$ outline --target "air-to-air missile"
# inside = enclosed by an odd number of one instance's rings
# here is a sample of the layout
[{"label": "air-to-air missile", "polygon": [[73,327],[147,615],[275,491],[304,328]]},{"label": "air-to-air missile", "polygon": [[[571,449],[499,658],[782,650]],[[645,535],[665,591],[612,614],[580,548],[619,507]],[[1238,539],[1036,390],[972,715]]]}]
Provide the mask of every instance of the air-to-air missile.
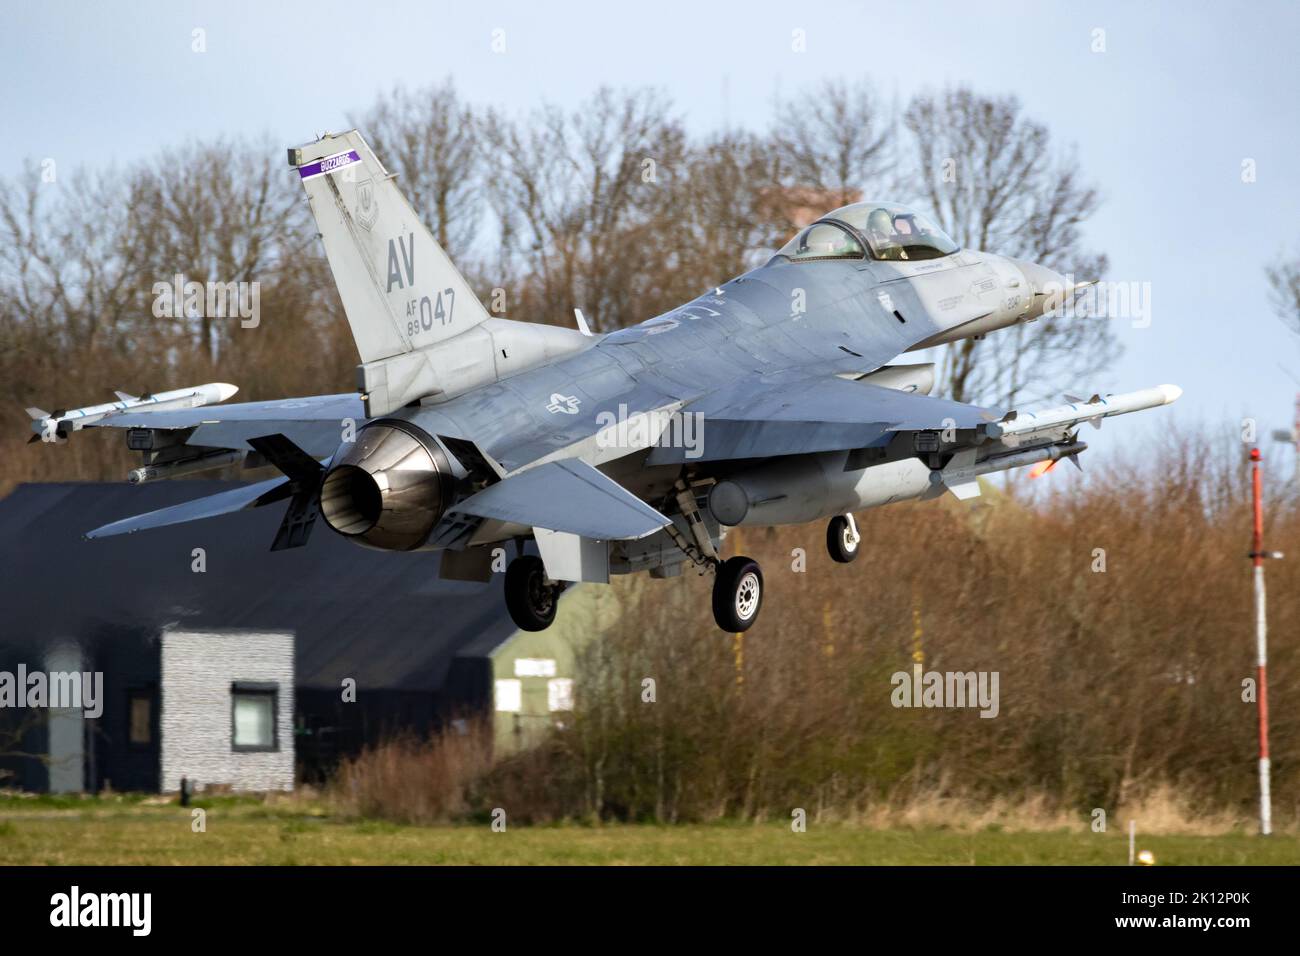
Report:
[{"label": "air-to-air missile", "polygon": [[238,387],[225,383],[209,383],[200,386],[170,390],[164,392],[134,396],[117,391],[118,401],[69,410],[46,411],[33,407],[25,409],[32,419],[32,430],[37,433],[29,442],[43,439],[48,442],[65,440],[68,434],[106,418],[122,414],[191,408],[223,402],[238,392]]},{"label": "air-to-air missile", "polygon": [[1101,419],[1173,403],[1181,396],[1182,390],[1174,385],[1166,384],[1132,392],[1106,396],[1094,395],[1086,400],[1071,398],[1071,403],[1036,412],[1012,412],[996,423],[986,427],[988,437],[999,438],[1009,445],[1028,440],[1041,433],[1068,428],[1086,422],[1100,429]]}]

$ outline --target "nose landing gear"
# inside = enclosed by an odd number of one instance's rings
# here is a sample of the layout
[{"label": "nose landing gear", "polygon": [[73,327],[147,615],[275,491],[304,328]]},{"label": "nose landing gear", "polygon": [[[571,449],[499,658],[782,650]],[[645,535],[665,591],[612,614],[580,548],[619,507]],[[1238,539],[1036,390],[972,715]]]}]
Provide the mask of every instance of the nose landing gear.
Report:
[{"label": "nose landing gear", "polygon": [[522,631],[544,631],[554,621],[560,595],[564,589],[564,584],[547,580],[543,561],[537,556],[524,554],[514,559],[507,567],[505,577],[505,601],[512,620]]},{"label": "nose landing gear", "polygon": [[853,515],[849,514],[834,516],[827,525],[827,549],[832,559],[839,563],[850,563],[858,556],[861,540]]}]

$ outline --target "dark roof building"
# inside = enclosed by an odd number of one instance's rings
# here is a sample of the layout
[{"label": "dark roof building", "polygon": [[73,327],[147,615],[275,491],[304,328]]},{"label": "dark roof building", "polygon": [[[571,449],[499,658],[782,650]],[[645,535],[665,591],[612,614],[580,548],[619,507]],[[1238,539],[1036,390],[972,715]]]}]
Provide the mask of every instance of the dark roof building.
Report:
[{"label": "dark roof building", "polygon": [[[572,628],[540,635],[517,635],[501,599],[501,585],[440,580],[438,553],[393,553],[362,549],[319,525],[305,548],[269,552],[283,508],[273,507],[132,535],[85,541],[84,532],[126,516],[226,490],[229,482],[185,481],[143,485],[76,483],[22,485],[0,503],[0,607],[0,674],[12,663],[36,669],[55,652],[65,662],[69,643],[81,654],[81,669],[103,671],[104,714],[84,723],[81,774],[85,788],[172,789],[158,737],[181,710],[182,686],[188,704],[221,686],[232,721],[210,731],[238,752],[240,734],[255,742],[291,726],[298,777],[320,775],[338,757],[399,729],[425,733],[453,717],[495,712],[500,743],[517,736],[524,699],[549,701],[560,712],[572,695]],[[58,772],[52,759],[42,768],[4,755],[0,735],[0,764],[29,788],[70,789],[77,770]],[[256,659],[291,654],[293,684],[260,705],[257,688],[272,693]],[[522,674],[549,681],[550,690],[520,692],[520,681],[497,664],[530,653]],[[51,737],[72,740],[78,733],[53,722],[36,730],[37,749],[49,750]],[[209,778],[210,782],[257,790],[263,785]],[[174,688],[163,680],[170,645]],[[355,702],[343,699],[347,680],[355,681]],[[198,741],[180,745],[180,753],[199,753]],[[11,728],[19,714],[0,712]],[[548,712],[526,715],[550,721]]]}]

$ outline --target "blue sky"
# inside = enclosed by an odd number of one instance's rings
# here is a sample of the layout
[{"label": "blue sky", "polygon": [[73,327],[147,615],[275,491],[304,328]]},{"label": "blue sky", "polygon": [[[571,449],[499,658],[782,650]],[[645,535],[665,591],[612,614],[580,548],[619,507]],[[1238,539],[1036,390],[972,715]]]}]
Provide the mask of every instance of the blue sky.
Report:
[{"label": "blue sky", "polygon": [[[1086,230],[1088,243],[1110,255],[1110,279],[1152,283],[1152,324],[1144,330],[1117,323],[1126,356],[1097,382],[1062,383],[1063,389],[1125,390],[1171,381],[1186,389],[1179,406],[1121,426],[1136,434],[1171,423],[1235,422],[1250,414],[1266,429],[1290,425],[1300,381],[1300,341],[1283,327],[1269,307],[1262,269],[1284,248],[1300,256],[1300,2],[1014,3],[1010,2],[546,4],[319,3],[46,2],[7,9],[0,44],[4,84],[0,121],[7,140],[0,175],[12,175],[26,158],[54,157],[62,169],[130,161],[187,138],[244,133],[292,145],[345,125],[345,117],[399,82],[414,87],[451,75],[468,100],[521,111],[545,99],[572,106],[600,85],[656,85],[672,94],[691,127],[704,131],[721,123],[766,126],[774,93],[789,95],[829,77],[870,78],[887,97],[958,82],[991,94],[1014,93],[1059,142],[1076,142],[1082,166],[1107,199]],[[193,29],[206,30],[206,53],[191,52]],[[1258,181],[1242,183],[1241,163],[1253,158]],[[790,50],[794,29],[806,31],[807,52]],[[491,51],[492,30],[505,30],[506,52]],[[1096,28],[1105,30],[1105,53],[1091,52]]]}]

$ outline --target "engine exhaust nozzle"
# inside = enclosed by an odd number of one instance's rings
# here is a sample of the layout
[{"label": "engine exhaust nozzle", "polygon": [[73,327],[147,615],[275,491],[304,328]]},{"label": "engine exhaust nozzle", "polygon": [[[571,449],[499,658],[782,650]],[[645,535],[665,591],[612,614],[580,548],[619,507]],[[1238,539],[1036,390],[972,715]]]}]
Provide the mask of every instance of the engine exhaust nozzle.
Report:
[{"label": "engine exhaust nozzle", "polygon": [[320,514],[332,529],[363,544],[385,550],[412,550],[422,545],[451,502],[453,478],[447,456],[432,438],[405,422],[381,421],[364,426],[358,433],[355,441],[341,445],[322,481],[319,500]]}]

